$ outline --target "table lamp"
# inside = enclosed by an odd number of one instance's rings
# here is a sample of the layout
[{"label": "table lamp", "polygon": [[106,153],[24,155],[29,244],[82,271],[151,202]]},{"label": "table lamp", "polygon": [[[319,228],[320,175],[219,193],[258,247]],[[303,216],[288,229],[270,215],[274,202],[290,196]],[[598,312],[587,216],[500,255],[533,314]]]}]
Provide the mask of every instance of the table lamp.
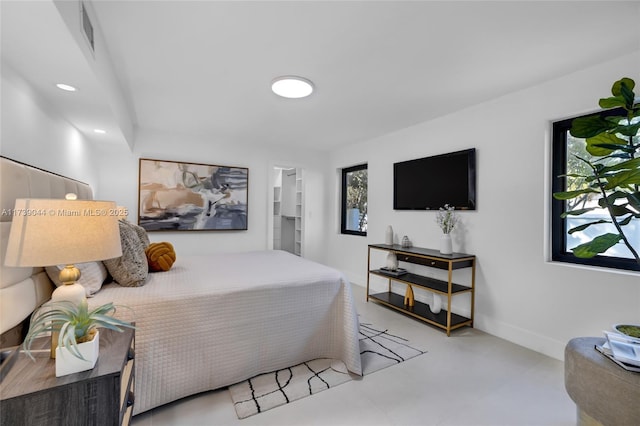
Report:
[{"label": "table lamp", "polygon": [[[58,277],[63,284],[53,292],[51,300],[67,300],[77,304],[86,298],[84,287],[76,282],[80,279],[80,272],[73,264],[115,258],[122,255],[121,243],[115,202],[84,200],[76,200],[69,194],[66,199],[17,199],[16,201],[5,259],[5,265],[19,267],[41,267],[65,264]],[[52,354],[57,343],[52,340]]]}]

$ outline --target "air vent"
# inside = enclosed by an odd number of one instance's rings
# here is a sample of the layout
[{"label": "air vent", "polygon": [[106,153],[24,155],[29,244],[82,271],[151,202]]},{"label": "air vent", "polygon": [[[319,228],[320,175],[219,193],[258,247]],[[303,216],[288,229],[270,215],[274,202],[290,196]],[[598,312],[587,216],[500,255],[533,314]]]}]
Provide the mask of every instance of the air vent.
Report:
[{"label": "air vent", "polygon": [[85,7],[84,3],[81,4],[82,25],[85,36],[90,46],[92,51],[95,51],[94,44],[94,31],[93,26],[90,20]]}]

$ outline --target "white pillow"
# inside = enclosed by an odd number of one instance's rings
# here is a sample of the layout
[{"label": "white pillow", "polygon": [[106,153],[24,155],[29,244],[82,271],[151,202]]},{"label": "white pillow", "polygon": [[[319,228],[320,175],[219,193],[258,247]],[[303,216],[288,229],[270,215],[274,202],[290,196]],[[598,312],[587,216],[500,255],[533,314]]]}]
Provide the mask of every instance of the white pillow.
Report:
[{"label": "white pillow", "polygon": [[[74,265],[80,270],[81,274],[78,284],[82,285],[85,289],[86,296],[91,297],[100,290],[108,275],[107,270],[103,263],[99,261],[82,263]],[[45,268],[49,277],[57,287],[63,285],[59,278],[59,274],[62,269],[64,269],[65,265],[58,265],[54,266],[48,266]]]}]

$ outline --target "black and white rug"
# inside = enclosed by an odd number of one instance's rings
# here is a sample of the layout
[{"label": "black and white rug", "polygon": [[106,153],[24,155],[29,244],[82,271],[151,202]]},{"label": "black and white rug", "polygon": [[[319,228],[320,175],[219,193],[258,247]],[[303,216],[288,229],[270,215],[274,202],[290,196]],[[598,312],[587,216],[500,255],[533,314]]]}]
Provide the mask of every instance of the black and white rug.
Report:
[{"label": "black and white rug", "polygon": [[[317,359],[291,367],[273,372],[260,375],[229,387],[230,392],[238,418],[242,419],[314,394],[352,380],[352,376],[341,361],[329,359]],[[398,364],[419,355],[426,353],[426,351],[415,347],[406,339],[392,334],[386,329],[364,322],[360,322],[360,351],[364,376],[387,367]]]}]

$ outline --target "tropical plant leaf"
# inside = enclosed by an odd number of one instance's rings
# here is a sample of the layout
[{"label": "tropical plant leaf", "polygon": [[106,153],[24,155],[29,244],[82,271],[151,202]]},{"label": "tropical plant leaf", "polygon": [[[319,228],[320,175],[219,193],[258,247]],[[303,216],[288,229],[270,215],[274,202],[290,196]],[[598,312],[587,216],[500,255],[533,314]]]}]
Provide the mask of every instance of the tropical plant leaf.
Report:
[{"label": "tropical plant leaf", "polygon": [[599,205],[604,208],[609,208],[610,213],[615,217],[618,217],[633,213],[624,206],[622,205],[611,205],[607,207],[607,206],[604,201],[604,199],[600,199],[599,201]]},{"label": "tropical plant leaf", "polygon": [[615,96],[619,96],[623,94],[623,90],[622,85],[625,85],[629,90],[633,90],[635,86],[635,81],[632,79],[627,77],[623,77],[612,85],[611,93]]},{"label": "tropical plant leaf", "polygon": [[635,96],[633,90],[635,83],[632,79],[629,79],[621,81],[620,90],[621,96],[625,101],[625,109],[632,109],[634,104]]},{"label": "tropical plant leaf", "polygon": [[619,133],[625,136],[633,137],[638,135],[638,131],[640,130],[640,123],[636,123],[632,124],[628,124],[626,125],[622,124],[618,124],[615,128],[611,129],[611,132],[615,133]]},{"label": "tropical plant leaf", "polygon": [[610,152],[619,151],[617,150],[622,151],[626,153],[634,153],[636,149],[635,147],[629,145],[613,144],[602,143],[600,144],[594,144],[593,146],[598,148],[611,150],[610,151]]},{"label": "tropical plant leaf", "polygon": [[640,169],[636,169],[632,170],[624,170],[617,173],[615,175],[607,176],[607,183],[604,188],[607,190],[613,189],[617,187],[623,187],[629,185],[640,185]]},{"label": "tropical plant leaf", "polygon": [[590,176],[586,175],[579,174],[573,173],[568,173],[570,174],[559,175],[558,177],[562,178],[563,177],[583,178],[587,178]]},{"label": "tropical plant leaf", "polygon": [[629,224],[634,217],[633,213],[623,220],[618,222],[619,225],[621,226],[625,226]]},{"label": "tropical plant leaf", "polygon": [[626,147],[626,141],[618,137],[614,134],[602,133],[586,139],[586,150],[593,156],[600,157],[608,155],[622,147]]},{"label": "tropical plant leaf", "polygon": [[640,192],[633,192],[635,193],[628,194],[627,197],[628,203],[638,211],[640,211]]},{"label": "tropical plant leaf", "polygon": [[589,188],[585,188],[587,189],[574,190],[576,191],[559,192],[553,193],[553,197],[558,200],[567,200],[572,199],[584,194],[593,193],[597,193],[597,191],[596,190]]},{"label": "tropical plant leaf", "polygon": [[627,198],[629,194],[627,192],[621,191],[615,191],[607,196],[606,199],[607,199],[609,203],[613,204],[616,200],[620,199]]},{"label": "tropical plant leaf", "polygon": [[610,221],[602,219],[597,221],[581,225],[573,228],[568,231],[568,234],[572,234],[576,232],[582,231],[593,225],[605,223],[611,223],[611,221]]},{"label": "tropical plant leaf", "polygon": [[610,248],[617,244],[622,238],[619,234],[608,233],[596,237],[591,241],[580,245],[572,249],[573,254],[577,257],[582,258],[591,258],[598,254],[606,252]]},{"label": "tropical plant leaf", "polygon": [[599,106],[604,109],[607,109],[619,107],[624,107],[626,106],[626,102],[625,98],[621,95],[619,96],[612,97],[606,98],[601,98],[599,101]]},{"label": "tropical plant leaf", "polygon": [[578,209],[565,212],[561,215],[562,218],[566,218],[568,216],[578,216],[596,209],[595,207],[592,208]]},{"label": "tropical plant leaf", "polygon": [[617,123],[612,123],[597,115],[591,115],[593,116],[579,117],[573,120],[570,132],[571,135],[578,138],[590,138],[607,131],[616,127]]},{"label": "tropical plant leaf", "polygon": [[614,164],[615,165],[608,166],[603,169],[604,172],[612,171],[616,170],[627,169],[631,170],[640,168],[640,158],[634,158],[629,160]]}]

